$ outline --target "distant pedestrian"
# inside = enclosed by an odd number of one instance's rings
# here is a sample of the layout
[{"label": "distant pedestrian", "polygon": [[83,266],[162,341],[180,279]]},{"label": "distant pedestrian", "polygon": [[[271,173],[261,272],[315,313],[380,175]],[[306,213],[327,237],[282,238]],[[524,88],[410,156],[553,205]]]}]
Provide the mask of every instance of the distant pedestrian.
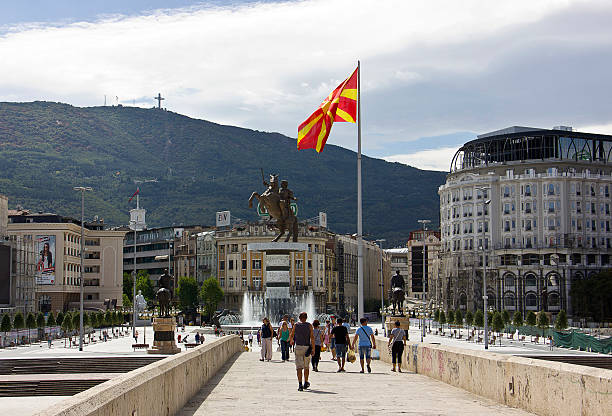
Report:
[{"label": "distant pedestrian", "polygon": [[[291,331],[292,329],[295,324],[295,319],[290,317],[289,328]],[[293,353],[295,349],[295,345],[290,345],[290,348]]]},{"label": "distant pedestrian", "polygon": [[178,337],[178,343],[182,342],[181,341],[181,334],[178,334],[177,339]]},{"label": "distant pedestrian", "polygon": [[139,334],[137,330],[136,330],[134,334],[134,340],[136,344],[138,341],[138,336]]},{"label": "distant pedestrian", "polygon": [[313,328],[313,335],[315,343],[315,348],[314,353],[312,357],[312,361],[313,371],[318,372],[318,365],[320,360],[321,348],[323,344],[324,336],[324,331],[320,327],[320,323],[318,320],[314,320],[312,324]]},{"label": "distant pedestrian", "polygon": [[251,331],[248,336],[249,346],[252,347],[253,341],[253,332]]},{"label": "distant pedestrian", "polygon": [[373,330],[368,325],[368,319],[364,317],[359,319],[361,325],[357,330],[353,339],[352,348],[354,351],[357,339],[359,339],[358,347],[359,351],[361,369],[360,373],[364,373],[364,361],[366,361],[368,373],[371,373],[371,350],[376,348],[376,343]]},{"label": "distant pedestrian", "polygon": [[195,339],[196,344],[200,344],[200,336],[198,332],[196,332]]},{"label": "distant pedestrian", "polygon": [[282,321],[281,327],[279,329],[277,338],[280,342],[281,352],[282,358],[281,356],[283,362],[289,360],[289,342],[290,332],[288,325],[286,321]]},{"label": "distant pedestrian", "polygon": [[271,361],[272,357],[272,343],[273,329],[267,317],[263,319],[263,324],[260,330],[261,332],[261,357],[260,361],[265,361],[263,360]]},{"label": "distant pedestrian", "polygon": [[257,335],[257,339],[258,345],[261,345],[261,330],[258,330]]},{"label": "distant pedestrian", "polygon": [[332,329],[332,335],[335,340],[335,344],[336,356],[339,368],[336,372],[345,372],[344,365],[345,365],[346,357],[347,347],[350,343],[348,331],[346,327],[342,324],[343,320],[339,317],[337,320],[338,325]]},{"label": "distant pedestrian", "polygon": [[315,349],[315,341],[313,331],[313,326],[307,322],[307,312],[302,312],[299,316],[299,323],[294,324],[290,335],[290,344],[295,346],[295,361],[298,383],[298,391],[302,391],[310,387],[309,378],[310,357]]},{"label": "distant pedestrian", "polygon": [[52,336],[50,332],[47,339],[48,345],[49,350],[52,346]]},{"label": "distant pedestrian", "polygon": [[334,327],[337,326],[337,319],[335,316],[331,316],[331,323],[329,328],[330,338],[330,344],[332,356],[332,360],[335,361],[337,360],[336,355],[335,340],[336,342],[335,338],[332,333]]},{"label": "distant pedestrian", "polygon": [[396,362],[398,367],[398,371],[401,372],[401,365],[403,352],[406,345],[406,332],[400,328],[400,321],[395,321],[395,328],[392,329],[389,335],[389,340],[388,344],[391,348],[392,356],[392,364],[393,366],[392,371],[396,371]]}]

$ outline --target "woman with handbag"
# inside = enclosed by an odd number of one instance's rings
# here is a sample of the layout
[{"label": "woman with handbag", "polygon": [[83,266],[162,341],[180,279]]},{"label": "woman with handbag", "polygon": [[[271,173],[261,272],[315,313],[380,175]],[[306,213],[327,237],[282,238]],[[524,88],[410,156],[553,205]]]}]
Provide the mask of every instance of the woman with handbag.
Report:
[{"label": "woman with handbag", "polygon": [[312,325],[313,327],[313,334],[315,342],[315,348],[314,353],[312,357],[312,363],[313,371],[318,372],[318,364],[320,360],[321,349],[323,344],[323,332],[320,328],[320,323],[318,320],[314,320]]},{"label": "woman with handbag", "polygon": [[400,321],[395,321],[395,328],[393,328],[389,336],[389,341],[388,345],[391,349],[392,361],[393,366],[392,371],[396,371],[396,361],[398,366],[398,371],[401,372],[401,364],[403,352],[406,345],[406,332],[400,328]]}]

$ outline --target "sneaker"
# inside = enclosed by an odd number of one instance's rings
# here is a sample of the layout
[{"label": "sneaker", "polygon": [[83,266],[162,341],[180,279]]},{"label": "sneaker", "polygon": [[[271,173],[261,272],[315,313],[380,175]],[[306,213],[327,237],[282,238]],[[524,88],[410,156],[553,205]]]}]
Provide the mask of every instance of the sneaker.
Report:
[{"label": "sneaker", "polygon": [[339,373],[343,371],[342,369],[338,369],[337,372]]},{"label": "sneaker", "polygon": [[342,367],[341,372],[345,372],[347,371],[343,368]]},{"label": "sneaker", "polygon": [[370,365],[367,365],[368,374],[369,373],[371,373],[371,369]]},{"label": "sneaker", "polygon": [[265,360],[263,359],[258,360],[262,362]]},{"label": "sneaker", "polygon": [[300,384],[298,388],[298,391],[303,391],[304,390],[302,385]]},{"label": "sneaker", "polygon": [[364,372],[363,368],[361,371],[360,369],[360,373],[364,373]]},{"label": "sneaker", "polygon": [[304,389],[308,389],[310,387],[310,383],[309,382],[305,382],[303,386]]}]

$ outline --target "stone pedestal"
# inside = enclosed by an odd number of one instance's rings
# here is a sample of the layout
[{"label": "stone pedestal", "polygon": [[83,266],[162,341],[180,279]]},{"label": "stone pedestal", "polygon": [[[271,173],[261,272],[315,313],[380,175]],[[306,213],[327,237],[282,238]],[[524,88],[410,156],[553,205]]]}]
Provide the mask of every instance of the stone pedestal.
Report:
[{"label": "stone pedestal", "polygon": [[408,332],[410,324],[410,320],[408,316],[386,316],[385,324],[388,334],[394,327],[395,329],[395,322],[398,321],[400,322],[400,328],[406,330],[404,331]]},{"label": "stone pedestal", "polygon": [[264,273],[266,309],[266,314],[272,319],[276,319],[278,314],[291,312],[293,306],[290,295],[291,277],[290,279],[291,252],[307,252],[308,246],[306,243],[289,242],[270,242],[266,243],[249,243],[246,248],[251,251],[265,252],[265,269]]},{"label": "stone pedestal", "polygon": [[177,346],[174,339],[176,324],[175,320],[172,316],[168,318],[156,317],[153,320],[153,324],[154,336],[153,347],[147,351],[150,354],[175,354],[182,351]]}]

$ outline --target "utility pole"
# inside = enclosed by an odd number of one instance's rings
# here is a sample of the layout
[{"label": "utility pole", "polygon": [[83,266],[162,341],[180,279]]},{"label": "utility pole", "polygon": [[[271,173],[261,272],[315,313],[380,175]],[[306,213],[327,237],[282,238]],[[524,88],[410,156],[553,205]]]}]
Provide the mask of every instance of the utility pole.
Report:
[{"label": "utility pole", "polygon": [[84,195],[85,191],[93,191],[93,188],[89,187],[74,187],[73,190],[81,192],[81,227],[80,250],[80,295],[79,338],[79,351],[83,351],[84,333],[83,319],[84,307],[84,283],[83,279],[84,257]]},{"label": "utility pole", "polygon": [[385,334],[384,309],[384,288],[383,257],[383,252],[382,243],[386,241],[386,239],[378,239],[374,241],[379,242],[380,254],[380,282],[381,292],[380,290],[381,296],[381,314],[382,326],[383,334]]},{"label": "utility pole", "polygon": [[426,225],[432,221],[429,220],[418,220],[418,222],[422,224],[423,242],[423,264],[422,268],[423,284],[423,320],[421,338],[422,343],[426,335],[426,311],[427,303],[427,282],[426,267],[427,263],[426,252]]},{"label": "utility pole", "polygon": [[476,189],[482,192],[482,198],[483,202],[482,207],[483,208],[482,215],[482,251],[483,273],[483,299],[484,321],[484,349],[488,351],[488,299],[487,292],[486,269],[486,260],[485,241],[486,237],[485,230],[485,214],[486,206],[490,204],[491,200],[486,198],[486,194],[490,188],[488,187],[477,187]]}]

